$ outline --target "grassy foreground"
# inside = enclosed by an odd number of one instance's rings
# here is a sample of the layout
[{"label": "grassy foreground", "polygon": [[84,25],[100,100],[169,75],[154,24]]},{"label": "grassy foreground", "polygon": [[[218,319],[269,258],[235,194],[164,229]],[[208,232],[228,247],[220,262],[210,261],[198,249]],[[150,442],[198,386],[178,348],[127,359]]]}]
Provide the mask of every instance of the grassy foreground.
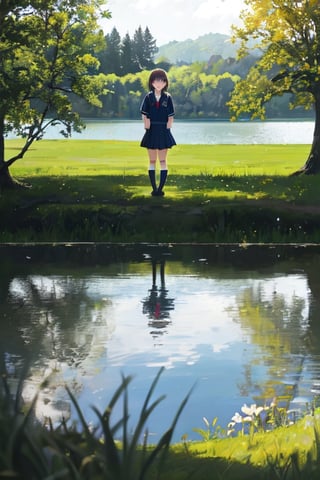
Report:
[{"label": "grassy foreground", "polygon": [[[171,445],[172,434],[181,413],[192,392],[192,389],[183,400],[173,418],[171,425],[164,432],[157,444],[149,444],[147,436],[148,418],[166,396],[153,397],[163,367],[153,381],[143,402],[137,424],[129,428],[130,409],[128,386],[133,378],[122,376],[122,382],[115,392],[105,410],[101,412],[93,406],[97,419],[95,424],[88,425],[71,391],[67,388],[70,398],[78,414],[78,422],[68,422],[62,419],[61,425],[55,428],[50,424],[46,427],[34,418],[33,413],[37,401],[36,397],[30,406],[24,405],[21,396],[23,385],[19,385],[16,395],[12,395],[4,374],[0,386],[0,479],[63,480],[190,480],[312,480],[320,477],[320,414],[317,410],[290,426],[284,425],[267,432],[253,428],[248,435],[241,434],[232,438],[215,438],[200,442],[185,442]],[[113,418],[114,406],[122,399],[123,413],[119,420]]]},{"label": "grassy foreground", "polygon": [[188,445],[175,445],[171,448],[168,460],[162,472],[165,480],[183,480],[189,478],[194,478],[198,480],[277,480],[309,480],[316,479],[320,472],[319,455],[319,412],[314,416],[308,416],[297,424],[289,427],[280,427],[275,431],[267,433],[257,433],[251,436],[238,437],[218,440],[211,440],[207,442],[195,442]]},{"label": "grassy foreground", "polygon": [[[105,241],[196,242],[315,242],[320,240],[318,177],[289,177],[291,173],[303,165],[309,151],[309,145],[177,145],[168,154],[169,174],[164,198],[150,197],[150,187],[147,175],[148,163],[146,150],[139,147],[138,142],[71,140],[43,140],[32,146],[25,158],[16,162],[11,173],[18,179],[31,185],[29,189],[0,193],[0,241]],[[10,140],[6,142],[8,156],[17,152],[20,141]]]}]

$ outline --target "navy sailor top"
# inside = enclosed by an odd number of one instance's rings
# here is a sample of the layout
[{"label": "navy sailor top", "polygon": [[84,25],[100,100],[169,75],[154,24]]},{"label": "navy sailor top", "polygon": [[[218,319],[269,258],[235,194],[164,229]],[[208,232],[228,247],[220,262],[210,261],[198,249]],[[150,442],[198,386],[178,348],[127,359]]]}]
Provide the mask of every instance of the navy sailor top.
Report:
[{"label": "navy sailor top", "polygon": [[163,92],[161,96],[159,101],[157,102],[154,92],[150,91],[145,97],[141,105],[140,112],[148,118],[149,118],[152,124],[163,124],[168,122],[168,118],[175,115],[174,107],[171,95],[167,92]]}]

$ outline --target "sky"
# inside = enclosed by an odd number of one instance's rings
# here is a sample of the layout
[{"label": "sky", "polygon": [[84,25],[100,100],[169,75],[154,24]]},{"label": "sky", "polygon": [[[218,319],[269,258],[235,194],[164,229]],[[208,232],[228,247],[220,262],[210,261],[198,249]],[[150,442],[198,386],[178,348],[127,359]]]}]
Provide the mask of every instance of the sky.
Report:
[{"label": "sky", "polygon": [[230,28],[231,24],[239,24],[239,14],[244,5],[244,0],[107,0],[107,6],[113,17],[103,23],[104,33],[110,33],[113,27],[117,29],[122,39],[128,32],[131,38],[140,25],[144,31],[147,26],[158,47],[175,40],[180,41],[188,39],[195,39],[207,33],[221,33],[229,35],[231,32]]}]

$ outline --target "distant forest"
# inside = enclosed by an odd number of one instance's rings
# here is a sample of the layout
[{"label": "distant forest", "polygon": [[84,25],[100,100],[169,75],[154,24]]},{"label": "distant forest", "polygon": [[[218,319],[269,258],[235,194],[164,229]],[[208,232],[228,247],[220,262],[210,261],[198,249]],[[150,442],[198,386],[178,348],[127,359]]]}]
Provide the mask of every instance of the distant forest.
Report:
[{"label": "distant forest", "polygon": [[[101,98],[102,104],[101,108],[89,106],[81,100],[74,99],[75,107],[83,117],[111,119],[140,119],[139,109],[142,99],[146,92],[150,70],[156,67],[164,68],[168,72],[169,82],[169,91],[173,97],[177,119],[229,119],[228,100],[236,82],[245,76],[252,65],[256,62],[258,53],[251,55],[240,61],[236,60],[236,47],[228,41],[229,37],[218,34],[207,34],[196,40],[188,40],[184,42],[171,42],[159,49],[148,27],[143,30],[140,26],[131,38],[128,33],[122,38],[115,27],[105,37],[105,49],[99,53],[100,68],[99,73],[105,75],[106,81],[104,94]],[[290,110],[290,94],[271,100],[267,107],[267,119],[312,117],[314,113],[303,110]]]}]

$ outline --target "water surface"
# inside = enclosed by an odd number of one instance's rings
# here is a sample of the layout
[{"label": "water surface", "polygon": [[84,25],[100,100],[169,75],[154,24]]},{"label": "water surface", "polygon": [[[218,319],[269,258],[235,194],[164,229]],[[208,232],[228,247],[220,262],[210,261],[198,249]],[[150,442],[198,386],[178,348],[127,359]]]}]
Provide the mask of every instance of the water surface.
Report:
[{"label": "water surface", "polygon": [[[194,390],[177,427],[174,440],[178,441],[184,433],[192,440],[200,437],[191,429],[203,426],[201,417],[218,418],[219,425],[225,427],[233,415],[245,403],[270,403],[274,398],[293,407],[301,408],[318,397],[320,371],[319,280],[320,246],[231,246],[205,245],[199,246],[157,245],[73,245],[0,246],[2,251],[0,313],[1,330],[0,351],[2,370],[7,370],[11,382],[14,386],[23,366],[29,361],[30,373],[24,392],[25,400],[30,400],[45,377],[50,379],[50,385],[41,393],[37,408],[37,416],[42,420],[49,416],[59,423],[62,414],[72,418],[75,413],[63,387],[67,384],[72,389],[88,421],[95,422],[96,418],[90,406],[103,410],[121,381],[121,374],[134,376],[129,393],[131,420],[135,422],[148,389],[160,367],[166,367],[154,396],[167,395],[150,420],[150,436],[155,439],[168,427],[182,399],[194,385]],[[114,416],[122,414],[120,405]]]},{"label": "water surface", "polygon": [[[172,131],[178,144],[308,144],[312,143],[314,126],[314,122],[309,120],[304,120],[294,121],[290,120],[257,122],[199,121],[183,121],[176,119]],[[144,133],[142,121],[115,121],[87,121],[86,129],[81,134],[75,133],[71,136],[74,139],[107,140],[140,141]],[[44,137],[46,139],[59,139],[63,138],[59,133],[61,127],[57,126],[48,129]]]}]

